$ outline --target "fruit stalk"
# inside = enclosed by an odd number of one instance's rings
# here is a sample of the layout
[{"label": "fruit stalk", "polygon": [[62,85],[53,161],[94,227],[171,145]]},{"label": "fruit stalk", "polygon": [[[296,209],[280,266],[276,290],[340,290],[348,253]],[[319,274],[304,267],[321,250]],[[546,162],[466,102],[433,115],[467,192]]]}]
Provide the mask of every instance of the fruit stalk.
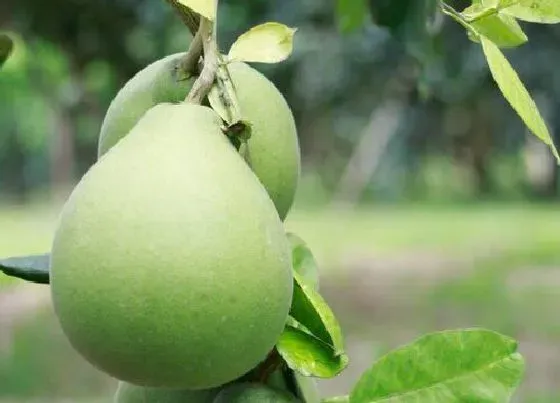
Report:
[{"label": "fruit stalk", "polygon": [[196,75],[198,63],[202,55],[203,49],[202,37],[200,33],[201,32],[197,32],[194,37],[188,50],[184,58],[182,58],[178,66],[179,70],[183,73],[189,78]]},{"label": "fruit stalk", "polygon": [[207,75],[197,85],[196,81],[186,100],[195,103],[200,103],[209,92],[211,86],[215,81],[219,94],[219,101],[222,105],[222,109],[226,112],[226,116],[222,116],[228,125],[226,134],[247,140],[250,136],[250,126],[243,121],[241,111],[234,86],[226,62],[220,53],[217,42],[217,18],[214,22],[211,34],[207,37],[211,42],[204,44],[203,32],[200,23],[208,24],[207,20],[173,0],[167,0],[174,8],[190,31],[194,38],[187,54],[180,64],[181,71],[192,72],[203,50],[206,70],[203,69],[200,76]]},{"label": "fruit stalk", "polygon": [[[218,66],[218,52],[215,26],[216,24],[206,18],[201,17],[199,29],[195,37],[200,35],[202,42],[202,46],[204,54],[204,59],[202,71],[196,81],[195,81],[191,90],[187,96],[186,101],[195,104],[201,104],[208,94],[215,80]],[[190,52],[186,54],[188,58]]]}]

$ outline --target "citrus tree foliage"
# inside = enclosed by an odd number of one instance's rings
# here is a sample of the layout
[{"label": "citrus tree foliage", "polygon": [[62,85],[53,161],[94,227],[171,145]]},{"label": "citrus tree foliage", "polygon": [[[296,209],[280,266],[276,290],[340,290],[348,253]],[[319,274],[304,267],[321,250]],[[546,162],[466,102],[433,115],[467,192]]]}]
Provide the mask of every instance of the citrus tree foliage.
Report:
[{"label": "citrus tree foliage", "polygon": [[[547,126],[536,105],[516,72],[499,48],[514,48],[525,44],[529,39],[517,20],[548,24],[560,23],[560,3],[549,0],[473,0],[471,4],[459,11],[445,1],[425,0],[414,2],[404,0],[395,2],[381,1],[372,1],[370,5],[373,18],[379,25],[384,26],[406,43],[411,43],[410,36],[406,35],[411,26],[418,28],[419,24],[411,23],[407,20],[421,20],[423,29],[411,30],[421,37],[426,35],[427,28],[426,17],[434,17],[435,13],[440,12],[448,16],[464,27],[469,39],[481,45],[493,78],[504,97],[525,123],[532,133],[550,147],[559,163],[560,157]],[[345,30],[358,28],[363,22],[351,17],[366,10],[365,2],[361,0],[340,1],[339,18],[343,22]]]}]

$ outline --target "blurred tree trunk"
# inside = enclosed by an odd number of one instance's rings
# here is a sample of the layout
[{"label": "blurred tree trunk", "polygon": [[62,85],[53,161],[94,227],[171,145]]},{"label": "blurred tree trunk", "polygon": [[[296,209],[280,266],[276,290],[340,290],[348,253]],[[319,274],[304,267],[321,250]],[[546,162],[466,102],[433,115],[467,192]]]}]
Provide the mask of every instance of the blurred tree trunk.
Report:
[{"label": "blurred tree trunk", "polygon": [[15,131],[7,133],[7,142],[3,144],[9,152],[3,162],[4,167],[0,169],[2,173],[2,178],[7,190],[7,193],[14,197],[16,203],[24,203],[26,199],[26,189],[24,172],[25,160],[25,155],[20,143],[18,142],[17,133]]},{"label": "blurred tree trunk", "polygon": [[397,69],[393,77],[385,86],[382,104],[372,112],[369,122],[356,146],[342,175],[333,197],[333,203],[356,204],[379,166],[381,159],[391,139],[397,132],[403,115],[410,104],[415,91],[415,72],[412,64],[402,63]]},{"label": "blurred tree trunk", "polygon": [[[523,152],[524,154],[525,166],[529,196],[545,200],[557,199],[559,195],[559,172],[557,162],[548,146],[534,136],[532,133],[528,132],[526,141]],[[545,105],[545,109],[541,111],[545,117],[551,117],[548,120],[552,138],[557,148],[560,144],[560,116],[554,112],[560,109],[560,104],[549,104],[542,101],[541,108]]]},{"label": "blurred tree trunk", "polygon": [[71,116],[71,109],[64,108],[62,105],[58,105],[57,109],[54,115],[54,125],[55,131],[52,135],[49,147],[50,163],[51,192],[55,195],[67,186],[72,183],[74,176],[74,133],[73,124]]},{"label": "blurred tree trunk", "polygon": [[485,98],[480,98],[479,102],[477,102],[474,109],[472,129],[470,135],[470,143],[471,165],[475,183],[475,187],[477,196],[482,197],[488,196],[493,190],[493,185],[488,166],[491,157],[492,135],[494,128],[491,112],[492,108],[485,104],[489,101]]}]

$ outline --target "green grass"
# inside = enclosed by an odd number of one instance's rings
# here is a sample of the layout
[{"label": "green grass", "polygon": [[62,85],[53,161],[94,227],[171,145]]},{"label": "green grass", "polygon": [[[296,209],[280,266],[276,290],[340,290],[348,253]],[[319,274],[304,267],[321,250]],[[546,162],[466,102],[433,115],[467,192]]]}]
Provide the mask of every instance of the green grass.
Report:
[{"label": "green grass", "polygon": [[327,265],[353,254],[395,255],[420,251],[429,251],[448,255],[463,256],[475,255],[485,251],[494,251],[501,254],[512,254],[514,258],[525,257],[540,260],[560,259],[560,253],[557,249],[560,218],[560,210],[544,206],[519,205],[515,206],[501,205],[483,205],[475,207],[451,207],[419,206],[367,208],[344,211],[294,211],[287,222],[287,228],[299,234],[308,242],[320,262]]},{"label": "green grass", "polygon": [[[297,233],[307,241],[321,264],[326,269],[349,256],[356,255],[373,255],[380,256],[423,251],[465,256],[488,250],[545,261],[560,255],[556,252],[558,225],[560,221],[560,209],[547,206],[517,205],[482,205],[475,207],[448,207],[426,206],[373,207],[348,210],[334,210],[325,209],[309,210],[299,209],[291,212],[286,223],[286,228]],[[0,206],[0,257],[48,251],[56,224],[56,219],[61,205],[36,204],[28,206]]]}]

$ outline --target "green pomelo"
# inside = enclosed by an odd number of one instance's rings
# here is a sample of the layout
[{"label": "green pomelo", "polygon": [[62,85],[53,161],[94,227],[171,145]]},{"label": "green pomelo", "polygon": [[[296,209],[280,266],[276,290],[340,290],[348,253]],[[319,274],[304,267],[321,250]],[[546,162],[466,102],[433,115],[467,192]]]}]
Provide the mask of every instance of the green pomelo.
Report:
[{"label": "green pomelo", "polygon": [[293,203],[300,175],[300,153],[296,127],[293,115],[284,97],[269,79],[245,63],[237,62],[228,65],[239,103],[243,118],[249,121],[252,126],[252,134],[248,142],[248,155],[247,160],[252,169],[264,185],[275,204],[281,218],[285,218]]},{"label": "green pomelo", "polygon": [[64,332],[74,347],[93,365],[120,380],[143,386],[192,389],[208,389],[237,379],[262,361],[275,344],[283,330],[290,308],[293,286],[289,247],[282,223],[267,193],[221,131],[219,118],[212,109],[201,106],[161,104],[151,109],[125,138],[91,168],[75,188],[63,209],[53,243],[51,259],[51,289],[54,306]]},{"label": "green pomelo", "polygon": [[[240,108],[244,119],[252,124],[252,135],[248,142],[248,153],[247,161],[268,192],[276,207],[281,219],[285,218],[293,203],[300,175],[300,150],[294,118],[285,98],[270,80],[256,70],[244,63],[236,62],[228,65],[232,81],[235,86]],[[103,123],[97,152],[100,157],[128,133],[133,124],[150,108],[158,103],[167,102],[173,103],[184,99],[191,87],[190,81],[178,84],[173,73],[173,69],[183,54],[175,54],[154,62],[136,75],[121,89],[111,104]]]},{"label": "green pomelo", "polygon": [[140,71],[121,88],[111,103],[107,111],[101,127],[98,148],[98,155],[102,155],[113,146],[133,128],[141,117],[152,107],[161,103],[177,103],[183,101],[186,95],[192,86],[194,79],[180,80],[177,73],[177,65],[183,53],[169,55],[150,64]]},{"label": "green pomelo", "polygon": [[154,388],[138,386],[123,382],[119,382],[117,390],[114,399],[114,403],[212,403],[214,398],[219,390],[215,389],[191,391],[189,390],[181,390]]},{"label": "green pomelo", "polygon": [[237,383],[224,388],[223,390],[218,393],[213,403],[297,403],[301,401],[286,392],[277,389],[273,389],[265,385],[253,383]]}]

